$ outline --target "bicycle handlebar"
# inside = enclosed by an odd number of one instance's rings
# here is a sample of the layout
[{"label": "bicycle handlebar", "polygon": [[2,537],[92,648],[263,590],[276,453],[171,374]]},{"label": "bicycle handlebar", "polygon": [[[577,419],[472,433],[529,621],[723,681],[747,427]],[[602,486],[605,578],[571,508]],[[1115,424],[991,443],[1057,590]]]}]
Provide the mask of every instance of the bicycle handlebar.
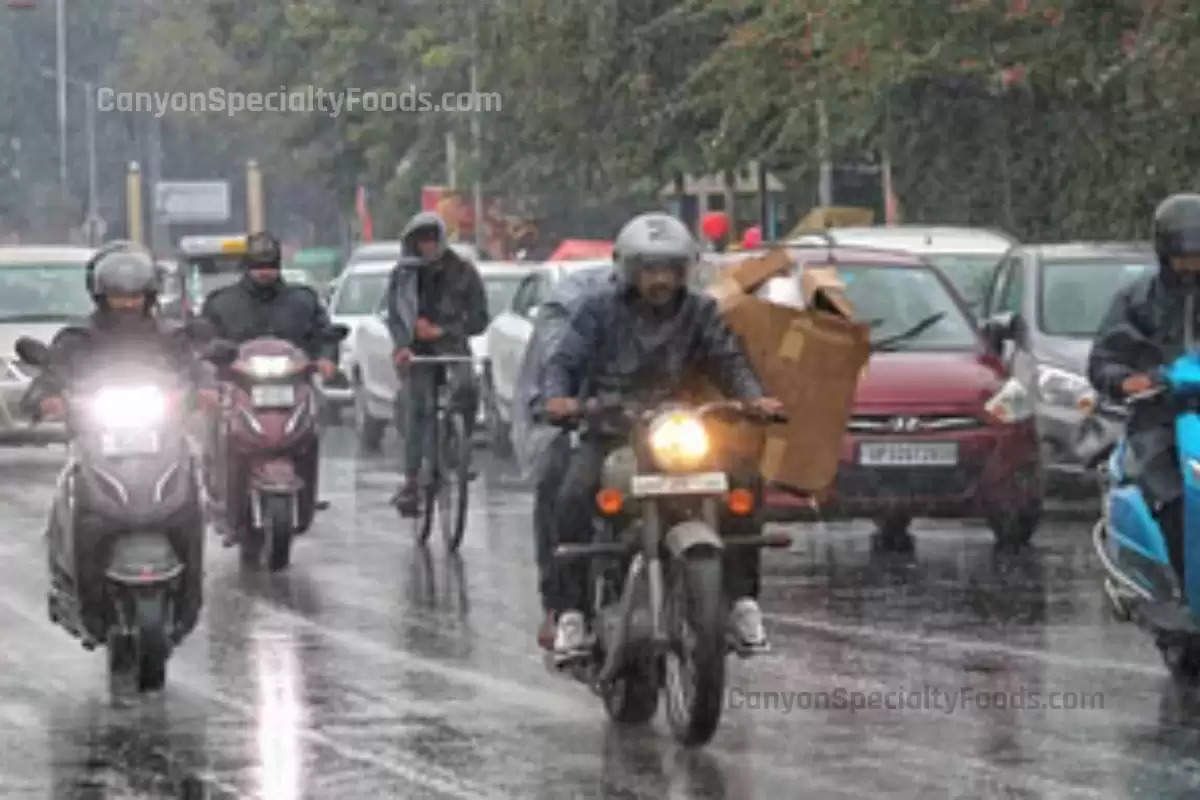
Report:
[{"label": "bicycle handlebar", "polygon": [[491,359],[487,356],[413,356],[406,363],[410,365],[431,365],[485,362]]}]

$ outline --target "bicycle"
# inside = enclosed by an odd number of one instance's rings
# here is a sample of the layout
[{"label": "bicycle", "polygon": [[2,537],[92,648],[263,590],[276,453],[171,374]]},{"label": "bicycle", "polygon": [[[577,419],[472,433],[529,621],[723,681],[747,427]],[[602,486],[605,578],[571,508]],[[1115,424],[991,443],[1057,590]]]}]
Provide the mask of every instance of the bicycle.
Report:
[{"label": "bicycle", "polygon": [[[483,360],[473,356],[414,356],[408,364],[415,366],[431,366],[436,368],[433,387],[435,430],[432,450],[425,457],[428,468],[421,471],[422,483],[418,492],[418,512],[415,519],[418,544],[425,545],[431,533],[435,506],[438,510],[443,537],[449,552],[456,552],[461,544],[465,529],[472,446],[463,412],[451,403],[445,366],[472,363]],[[409,435],[420,435],[419,431],[409,431]]]}]

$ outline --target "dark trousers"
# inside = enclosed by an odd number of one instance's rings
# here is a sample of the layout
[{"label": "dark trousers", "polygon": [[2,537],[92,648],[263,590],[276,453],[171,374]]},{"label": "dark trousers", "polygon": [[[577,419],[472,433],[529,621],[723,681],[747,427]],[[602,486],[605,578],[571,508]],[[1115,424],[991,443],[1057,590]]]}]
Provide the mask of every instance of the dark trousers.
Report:
[{"label": "dark trousers", "polygon": [[566,435],[560,435],[552,442],[543,470],[539,475],[535,484],[534,528],[536,553],[539,576],[539,589],[544,610],[558,609],[556,575],[552,555],[557,543],[555,518],[557,510],[557,503],[571,454],[570,441]]},{"label": "dark trousers", "polygon": [[[600,486],[603,463],[609,452],[624,442],[582,441],[578,448],[570,452],[567,468],[560,487],[556,511],[556,540],[562,543],[585,543],[591,541],[595,510],[594,497]],[[758,548],[734,548],[726,551],[724,562],[724,588],[728,600],[744,597],[757,598],[760,589],[761,553]],[[555,611],[576,610],[589,611],[588,563],[582,559],[556,566],[555,594],[548,607]],[[720,533],[727,535],[744,535],[758,533],[762,522],[755,518],[736,519],[723,517]]]},{"label": "dark trousers", "polygon": [[436,370],[445,370],[445,378],[451,384],[451,403],[464,412],[466,433],[469,438],[472,434],[478,407],[478,389],[472,364],[463,363],[444,366],[432,366],[416,365],[405,369],[403,376],[408,394],[408,433],[405,444],[405,472],[408,477],[416,477],[420,471],[424,455],[432,451],[436,431],[435,406]]},{"label": "dark trousers", "polygon": [[1175,432],[1173,426],[1162,425],[1129,431],[1123,466],[1126,478],[1136,483],[1155,515],[1163,532],[1171,562],[1181,580],[1183,568],[1184,511],[1182,493],[1183,488],[1175,445]]}]

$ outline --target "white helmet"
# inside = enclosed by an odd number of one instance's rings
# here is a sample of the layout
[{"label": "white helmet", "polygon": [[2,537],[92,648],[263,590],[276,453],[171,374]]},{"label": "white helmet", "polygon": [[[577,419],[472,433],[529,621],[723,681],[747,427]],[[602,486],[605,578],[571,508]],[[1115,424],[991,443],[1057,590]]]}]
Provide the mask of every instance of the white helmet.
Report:
[{"label": "white helmet", "polygon": [[633,218],[620,230],[614,243],[613,257],[626,283],[634,283],[641,270],[650,265],[670,266],[678,269],[683,278],[699,258],[698,246],[685,224],[674,216],[663,213],[646,213]]}]

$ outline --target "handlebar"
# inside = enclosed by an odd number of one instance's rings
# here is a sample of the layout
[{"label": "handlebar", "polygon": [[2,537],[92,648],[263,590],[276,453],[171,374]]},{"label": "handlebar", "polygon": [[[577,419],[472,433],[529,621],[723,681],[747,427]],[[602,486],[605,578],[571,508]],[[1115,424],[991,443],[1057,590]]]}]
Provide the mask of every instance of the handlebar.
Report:
[{"label": "handlebar", "polygon": [[[619,417],[629,422],[646,421],[665,410],[663,406],[640,407],[618,399],[590,398],[582,403],[577,413],[569,417],[556,420],[551,418],[543,403],[534,410],[533,417],[536,422],[547,422],[563,427],[572,427],[581,421],[601,417]],[[688,410],[700,418],[725,416],[763,424],[781,424],[790,421],[786,414],[766,414],[760,411],[751,403],[735,400],[721,400],[707,403]]]},{"label": "handlebar", "polygon": [[413,356],[407,362],[408,365],[429,365],[469,363],[486,362],[491,359],[487,356]]}]

